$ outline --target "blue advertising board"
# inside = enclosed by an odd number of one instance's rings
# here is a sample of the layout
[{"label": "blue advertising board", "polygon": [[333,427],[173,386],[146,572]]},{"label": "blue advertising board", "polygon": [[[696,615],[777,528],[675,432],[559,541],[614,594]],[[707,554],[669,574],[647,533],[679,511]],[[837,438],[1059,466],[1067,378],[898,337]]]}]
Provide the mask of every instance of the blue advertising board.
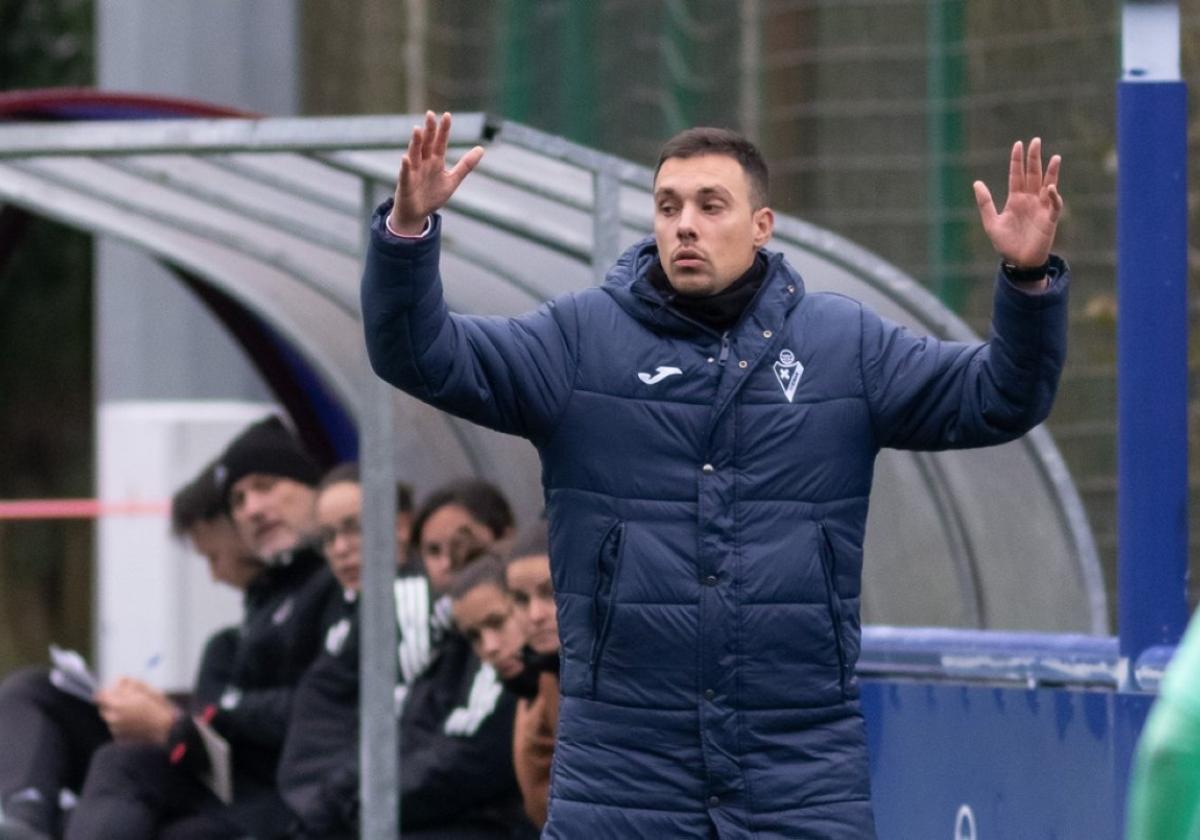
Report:
[{"label": "blue advertising board", "polygon": [[890,678],[863,680],[863,704],[870,744],[873,793],[879,839],[1014,840],[1119,840],[1123,835],[1124,805],[1133,748],[1155,696],[1100,688],[1008,686]]}]

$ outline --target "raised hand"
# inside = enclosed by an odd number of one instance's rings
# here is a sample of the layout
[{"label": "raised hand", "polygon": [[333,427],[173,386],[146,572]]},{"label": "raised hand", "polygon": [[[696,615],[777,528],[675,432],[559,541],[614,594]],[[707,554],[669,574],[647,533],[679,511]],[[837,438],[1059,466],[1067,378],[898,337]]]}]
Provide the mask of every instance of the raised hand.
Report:
[{"label": "raised hand", "polygon": [[449,112],[443,113],[439,120],[432,111],[427,111],[423,125],[414,126],[408,149],[403,157],[396,188],[394,205],[389,216],[389,224],[395,232],[407,235],[419,235],[429,215],[440,209],[450,198],[464,179],[476,167],[484,153],[483,147],[476,146],[464,155],[452,169],[446,170],[446,156],[452,118]]},{"label": "raised hand", "polygon": [[1062,157],[1053,155],[1043,173],[1040,137],[1030,141],[1027,158],[1021,141],[1015,142],[1011,153],[1007,197],[1003,211],[997,213],[990,191],[982,181],[973,182],[974,192],[984,229],[995,249],[1005,261],[1022,268],[1037,267],[1047,262],[1054,241],[1057,224],[1063,209],[1063,200],[1057,189]]}]

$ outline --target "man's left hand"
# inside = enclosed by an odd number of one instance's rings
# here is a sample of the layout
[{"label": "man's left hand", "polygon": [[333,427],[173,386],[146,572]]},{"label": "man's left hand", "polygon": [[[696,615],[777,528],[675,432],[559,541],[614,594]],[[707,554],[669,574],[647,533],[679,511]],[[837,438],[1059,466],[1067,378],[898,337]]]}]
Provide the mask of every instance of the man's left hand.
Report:
[{"label": "man's left hand", "polygon": [[990,191],[982,181],[976,181],[973,186],[984,229],[995,249],[1005,261],[1023,269],[1043,265],[1049,257],[1064,204],[1057,187],[1062,158],[1054,154],[1043,172],[1040,138],[1033,138],[1029,144],[1028,157],[1024,152],[1023,142],[1014,143],[1010,160],[1007,200],[1002,211],[997,213]]}]

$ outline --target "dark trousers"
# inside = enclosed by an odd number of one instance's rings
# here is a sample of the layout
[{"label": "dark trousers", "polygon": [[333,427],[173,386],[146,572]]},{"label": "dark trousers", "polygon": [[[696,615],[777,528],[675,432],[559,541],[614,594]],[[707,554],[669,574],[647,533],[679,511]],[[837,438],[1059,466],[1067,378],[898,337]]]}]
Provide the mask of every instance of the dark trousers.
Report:
[{"label": "dark trousers", "polygon": [[246,834],[229,817],[227,808],[196,778],[170,764],[165,749],[152,745],[113,743],[99,749],[94,758],[81,796],[68,825],[65,840],[234,840]]},{"label": "dark trousers", "polygon": [[76,791],[80,790],[94,752],[112,739],[109,732],[94,706],[54,688],[46,668],[31,668],[12,673],[0,683],[0,806],[5,814],[18,819],[46,834],[56,837],[60,835],[59,793],[64,788]]},{"label": "dark trousers", "polygon": [[271,783],[234,771],[235,800],[226,806],[194,774],[170,763],[164,749],[151,745],[112,743],[97,750],[79,800],[67,827],[66,840],[235,840],[252,837],[258,840],[273,840],[295,836],[295,819]]}]

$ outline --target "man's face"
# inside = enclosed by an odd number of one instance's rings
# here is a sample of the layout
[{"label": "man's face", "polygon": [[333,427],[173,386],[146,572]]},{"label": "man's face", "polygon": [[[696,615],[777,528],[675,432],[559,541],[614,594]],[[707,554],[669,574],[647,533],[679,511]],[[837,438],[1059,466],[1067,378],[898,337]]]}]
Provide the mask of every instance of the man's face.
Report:
[{"label": "man's face", "polygon": [[205,557],[208,562],[212,579],[242,591],[246,589],[263,568],[262,563],[251,554],[230,520],[222,516],[215,519],[198,521],[187,530],[187,536],[195,551]]},{"label": "man's face", "polygon": [[517,559],[506,566],[506,582],[518,613],[526,623],[529,646],[539,653],[555,653],[559,648],[555,602],[548,555],[536,555]]},{"label": "man's face", "polygon": [[265,560],[296,546],[315,529],[315,491],[310,487],[294,480],[261,473],[251,473],[238,480],[231,489],[229,501],[232,517],[239,533],[256,556]]},{"label": "man's face", "polygon": [[503,680],[518,676],[524,666],[520,652],[525,643],[524,625],[516,612],[511,598],[494,584],[485,583],[469,591],[453,603],[454,621],[461,632],[470,640],[476,654],[480,659],[493,667]]},{"label": "man's face", "polygon": [[438,509],[426,519],[421,532],[419,550],[431,588],[436,595],[444,594],[449,588],[457,571],[455,567],[455,557],[461,559],[467,545],[487,548],[494,544],[495,538],[488,527],[474,518],[465,508],[455,504],[448,504]]},{"label": "man's face", "polygon": [[748,179],[739,162],[733,157],[712,154],[685,158],[668,158],[659,169],[654,186],[655,216],[655,237],[663,268],[672,287],[681,294],[697,296],[711,295],[722,291],[750,268],[758,248],[767,243],[773,230],[773,213],[766,207],[754,208]]}]

